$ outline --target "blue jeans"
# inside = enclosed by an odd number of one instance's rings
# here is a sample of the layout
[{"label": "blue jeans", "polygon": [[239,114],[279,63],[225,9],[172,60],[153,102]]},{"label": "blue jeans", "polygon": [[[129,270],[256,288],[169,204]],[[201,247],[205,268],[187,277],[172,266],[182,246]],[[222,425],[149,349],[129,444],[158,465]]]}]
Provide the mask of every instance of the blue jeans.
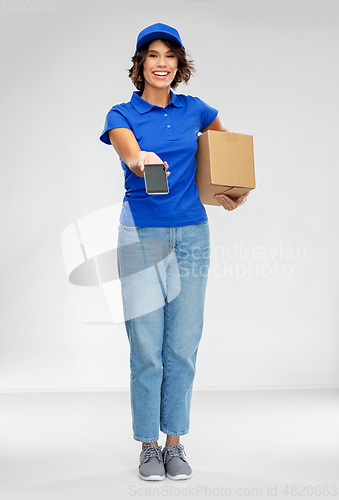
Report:
[{"label": "blue jeans", "polygon": [[156,442],[159,437],[159,429],[167,435],[178,436],[188,433],[189,427],[191,399],[198,347],[202,335],[205,297],[210,257],[210,237],[208,220],[202,223],[180,227],[134,227],[119,225],[118,242],[118,266],[122,295],[125,324],[130,347],[130,392],[134,440],[145,442]]}]

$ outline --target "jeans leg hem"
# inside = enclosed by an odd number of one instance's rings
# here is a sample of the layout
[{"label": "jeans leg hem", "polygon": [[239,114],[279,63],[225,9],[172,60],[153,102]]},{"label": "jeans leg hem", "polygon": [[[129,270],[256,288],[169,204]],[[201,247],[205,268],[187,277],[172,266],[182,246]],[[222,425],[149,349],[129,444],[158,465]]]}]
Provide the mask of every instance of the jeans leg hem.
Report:
[{"label": "jeans leg hem", "polygon": [[187,429],[184,431],[177,433],[172,432],[164,429],[165,428],[160,427],[161,432],[165,433],[167,435],[173,436],[177,436],[186,435],[189,431],[189,429]]},{"label": "jeans leg hem", "polygon": [[145,443],[149,443],[156,442],[159,440],[159,436],[156,438],[151,438],[151,439],[139,437],[134,435],[134,440]]}]

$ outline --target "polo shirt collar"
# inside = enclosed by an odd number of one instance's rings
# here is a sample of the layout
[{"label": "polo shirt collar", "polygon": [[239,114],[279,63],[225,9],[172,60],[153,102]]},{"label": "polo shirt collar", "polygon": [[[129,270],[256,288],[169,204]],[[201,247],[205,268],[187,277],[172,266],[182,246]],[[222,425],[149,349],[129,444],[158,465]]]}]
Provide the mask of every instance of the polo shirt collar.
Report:
[{"label": "polo shirt collar", "polygon": [[[141,91],[134,91],[131,99],[131,103],[136,110],[141,114],[147,113],[149,111],[154,107],[156,107],[141,98]],[[174,92],[170,91],[171,97],[171,99],[169,103],[166,107],[170,105],[172,105],[176,107],[182,107],[182,105],[180,101],[180,99]]]}]

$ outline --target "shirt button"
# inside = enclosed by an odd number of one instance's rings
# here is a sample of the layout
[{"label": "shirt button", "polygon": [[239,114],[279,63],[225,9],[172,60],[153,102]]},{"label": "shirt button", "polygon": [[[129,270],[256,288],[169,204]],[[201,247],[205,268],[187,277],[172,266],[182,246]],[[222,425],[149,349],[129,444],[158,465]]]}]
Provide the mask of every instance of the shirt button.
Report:
[{"label": "shirt button", "polygon": [[167,127],[168,128],[170,128],[172,126],[168,124]]},{"label": "shirt button", "polygon": [[167,117],[168,115],[169,114],[164,114],[164,117]]}]

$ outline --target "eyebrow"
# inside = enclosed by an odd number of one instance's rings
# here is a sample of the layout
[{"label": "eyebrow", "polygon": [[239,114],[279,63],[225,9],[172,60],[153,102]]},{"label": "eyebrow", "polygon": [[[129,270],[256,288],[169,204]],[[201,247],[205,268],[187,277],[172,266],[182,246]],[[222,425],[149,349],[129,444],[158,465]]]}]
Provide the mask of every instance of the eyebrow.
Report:
[{"label": "eyebrow", "polygon": [[[151,49],[147,52],[154,52],[159,53],[159,52],[153,49]],[[169,50],[165,53],[173,53],[173,51],[171,50]]]}]

